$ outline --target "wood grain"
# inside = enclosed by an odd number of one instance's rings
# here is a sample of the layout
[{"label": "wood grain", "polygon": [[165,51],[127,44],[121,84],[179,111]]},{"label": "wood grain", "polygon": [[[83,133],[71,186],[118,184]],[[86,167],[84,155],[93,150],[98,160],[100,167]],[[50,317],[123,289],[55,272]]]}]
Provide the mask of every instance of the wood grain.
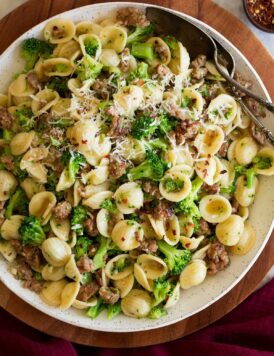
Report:
[{"label": "wood grain", "polygon": [[[227,294],[213,305],[192,317],[170,326],[146,332],[122,333],[118,334],[92,331],[75,327],[56,320],[40,312],[24,302],[8,290],[4,285],[0,283],[0,305],[13,315],[27,324],[48,334],[64,338],[80,344],[104,347],[134,347],[157,344],[177,339],[200,329],[219,319],[238,305],[253,292],[273,264],[274,260],[273,252],[274,248],[274,234],[271,238],[256,263],[242,280]],[[274,86],[272,80],[274,76],[274,62],[272,57],[250,30],[246,27],[236,18],[209,0],[158,0],[146,2],[160,5],[181,11],[199,19],[210,25],[219,31],[238,47],[250,61],[263,80],[272,98],[274,98]],[[13,11],[0,22],[0,30],[1,36],[0,53],[20,35],[36,24],[54,15],[73,8],[94,3],[89,0],[32,0]]]}]

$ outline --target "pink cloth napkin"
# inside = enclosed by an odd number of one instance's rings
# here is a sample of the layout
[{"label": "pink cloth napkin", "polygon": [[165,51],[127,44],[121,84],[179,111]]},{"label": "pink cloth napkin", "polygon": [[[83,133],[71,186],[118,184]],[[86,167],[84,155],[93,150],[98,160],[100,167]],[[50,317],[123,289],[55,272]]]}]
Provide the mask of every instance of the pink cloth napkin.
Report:
[{"label": "pink cloth napkin", "polygon": [[131,356],[142,354],[146,356],[155,355],[159,356],[174,355],[194,355],[237,356],[274,355],[274,279],[261,289],[257,291],[239,306],[220,320],[209,326],[191,335],[175,341],[155,346],[132,349],[111,349],[107,348],[103,349],[72,344],[68,341],[43,334],[17,320],[2,309],[0,309],[0,355],[7,356],[57,356],[61,355],[68,356],[84,355],[107,356],[114,356],[123,355],[128,356],[129,352]]}]

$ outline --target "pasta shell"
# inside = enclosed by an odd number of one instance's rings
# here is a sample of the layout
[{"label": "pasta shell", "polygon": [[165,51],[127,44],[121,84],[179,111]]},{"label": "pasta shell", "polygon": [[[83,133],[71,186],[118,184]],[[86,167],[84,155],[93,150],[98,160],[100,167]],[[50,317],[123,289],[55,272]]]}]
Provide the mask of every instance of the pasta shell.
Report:
[{"label": "pasta shell", "polygon": [[237,104],[233,97],[227,94],[221,94],[211,101],[208,107],[208,116],[210,120],[214,123],[227,126],[228,124],[234,120],[237,113]]},{"label": "pasta shell", "polygon": [[115,191],[114,198],[116,202],[118,208],[121,213],[126,214],[130,214],[135,212],[135,210],[141,208],[143,205],[143,194],[142,190],[138,184],[134,182],[131,182],[123,184]]},{"label": "pasta shell", "polygon": [[205,129],[204,133],[199,133],[196,137],[194,142],[194,146],[198,149],[199,154],[206,156],[207,155],[213,155],[217,153],[221,147],[223,143],[224,139],[224,133],[221,127],[216,125],[209,125],[205,127]]},{"label": "pasta shell", "polygon": [[102,42],[102,46],[103,48],[112,49],[116,51],[117,53],[121,53],[125,47],[126,46],[127,36],[127,32],[121,27],[113,25],[109,26],[107,26],[103,28],[100,32],[100,37]]},{"label": "pasta shell", "polygon": [[235,177],[235,173],[234,166],[231,162],[224,159],[222,159],[220,160],[223,167],[223,168],[220,180],[219,181],[220,186],[224,188],[228,188],[234,181]]},{"label": "pasta shell", "polygon": [[196,90],[192,88],[185,88],[182,94],[184,99],[188,101],[189,101],[189,106],[188,104],[187,108],[190,113],[190,119],[192,115],[191,113],[193,113],[195,117],[196,117],[202,113],[203,109],[204,101],[202,95]]},{"label": "pasta shell", "polygon": [[24,218],[24,216],[18,215],[12,215],[10,218],[5,220],[1,226],[1,237],[6,240],[18,239],[20,238],[19,231],[18,231]]},{"label": "pasta shell", "polygon": [[143,100],[144,96],[143,90],[139,87],[135,85],[131,85],[126,87],[122,87],[117,93],[113,95],[114,101],[114,103],[120,115],[125,116],[133,116],[134,112],[138,109],[141,104]]},{"label": "pasta shell", "polygon": [[100,25],[93,23],[90,21],[82,21],[75,25],[76,32],[75,36],[78,37],[81,35],[91,33],[95,33],[93,34],[99,35],[101,30],[102,29]]},{"label": "pasta shell", "polygon": [[231,215],[232,209],[230,202],[225,197],[215,194],[217,195],[207,195],[201,199],[200,203],[199,204],[199,209],[203,218],[207,221],[211,223],[219,223],[224,221]]},{"label": "pasta shell", "polygon": [[245,223],[244,230],[240,237],[240,238],[236,245],[235,245],[230,248],[230,252],[234,253],[233,254],[241,256],[246,254],[251,251],[251,250],[255,244],[256,240],[256,234],[254,229],[249,224]]},{"label": "pasta shell", "polygon": [[212,157],[199,160],[195,164],[195,170],[197,174],[206,184],[211,185],[212,185],[218,181],[221,177],[220,173],[222,169],[222,166],[220,160],[215,156]]},{"label": "pasta shell", "polygon": [[205,262],[202,260],[195,259],[195,260],[185,267],[185,269],[181,272],[180,277],[180,285],[182,289],[188,289],[194,286],[196,286],[202,283],[206,277],[207,269]]},{"label": "pasta shell", "polygon": [[182,44],[181,42],[178,42],[178,47],[177,45],[176,49],[172,50],[172,55],[170,61],[168,65],[172,72],[177,75],[183,72],[183,73],[187,71],[189,67],[190,63],[190,57],[186,49]]},{"label": "pasta shell", "polygon": [[48,21],[45,27],[43,32],[45,40],[49,41],[50,43],[57,44],[67,42],[72,39],[75,34],[75,26],[73,22],[71,20],[58,18],[55,18],[49,21]]},{"label": "pasta shell", "polygon": [[38,183],[45,184],[47,181],[47,170],[43,164],[42,163],[34,162],[23,161],[23,158],[20,163],[20,167],[21,169],[25,169],[31,177],[35,179]]},{"label": "pasta shell", "polygon": [[253,183],[249,189],[246,185],[245,176],[241,176],[237,179],[236,184],[236,188],[234,194],[234,196],[237,201],[241,206],[246,207],[250,206],[254,201],[256,192],[258,188],[258,180],[255,176]]},{"label": "pasta shell", "polygon": [[0,106],[5,107],[9,106],[8,105],[8,96],[0,93]]},{"label": "pasta shell", "polygon": [[243,219],[239,216],[234,214],[229,216],[226,220],[216,225],[216,235],[219,241],[226,246],[232,246],[236,245],[239,241],[240,238],[244,231],[244,223]]},{"label": "pasta shell", "polygon": [[43,90],[36,94],[35,99],[32,101],[31,108],[34,114],[38,116],[48,111],[51,107],[55,105],[59,99],[59,95],[57,92],[50,89],[43,89]]},{"label": "pasta shell", "polygon": [[193,252],[192,259],[193,260],[197,259],[201,260],[205,259],[207,250],[208,250],[211,245],[212,244],[209,244],[205,246],[198,250],[194,253]]},{"label": "pasta shell", "polygon": [[68,241],[69,240],[70,228],[70,223],[69,219],[61,219],[63,220],[58,219],[54,216],[52,216],[50,220],[50,225],[53,232],[55,236],[64,241]]},{"label": "pasta shell", "polygon": [[202,241],[204,240],[204,236],[200,236],[196,238],[190,238],[188,237],[182,236],[181,235],[180,240],[184,248],[191,250],[196,250]]},{"label": "pasta shell", "polygon": [[28,199],[31,200],[31,199],[35,194],[40,192],[45,191],[45,187],[41,184],[35,181],[34,179],[30,178],[26,178],[25,180],[20,183],[20,185],[23,189],[25,192]]},{"label": "pasta shell", "polygon": [[274,174],[274,151],[272,148],[268,147],[263,147],[258,153],[256,157],[259,158],[264,158],[268,160],[269,161],[268,168],[258,168],[256,165],[256,170],[257,174],[265,175],[266,176],[270,176]]},{"label": "pasta shell", "polygon": [[73,187],[73,207],[76,207],[80,202],[82,198],[82,196],[81,196],[83,188],[79,180],[76,180]]},{"label": "pasta shell", "polygon": [[95,185],[99,185],[103,183],[107,180],[109,172],[108,166],[100,166],[90,171],[86,176],[86,178],[90,184]]},{"label": "pasta shell", "polygon": [[122,251],[127,251],[132,250],[136,248],[140,245],[140,242],[138,242],[143,240],[143,231],[141,227],[138,223],[130,221],[124,220],[121,221],[117,223],[112,231],[111,238]]},{"label": "pasta shell", "polygon": [[123,216],[124,215],[119,212],[118,212],[114,214],[105,209],[101,209],[98,213],[96,217],[96,222],[98,230],[100,234],[106,237],[110,237],[113,229],[117,222],[123,220]]},{"label": "pasta shell", "polygon": [[167,44],[159,37],[152,37],[145,43],[148,43],[152,45],[155,53],[157,54],[156,58],[154,58],[150,60],[148,60],[149,64],[151,67],[155,67],[159,64],[164,64],[168,65],[171,59],[171,55],[170,50]]},{"label": "pasta shell", "polygon": [[167,274],[168,268],[166,264],[161,258],[151,255],[145,254],[141,254],[137,259],[137,263],[144,271],[148,279],[152,279],[153,280],[163,276]]},{"label": "pasta shell", "polygon": [[46,224],[49,220],[52,214],[52,211],[57,201],[55,196],[52,192],[44,191],[45,192],[40,192],[34,195],[31,200],[29,204],[29,211],[30,215],[33,215],[37,217],[42,218],[42,225]]},{"label": "pasta shell", "polygon": [[60,267],[65,265],[68,261],[70,257],[71,253],[71,249],[69,245],[65,242],[59,239],[54,237],[51,237],[47,239],[42,243],[42,251],[43,255],[49,264],[50,264],[55,267]]},{"label": "pasta shell", "polygon": [[128,295],[131,290],[132,290],[134,283],[134,276],[132,273],[127,276],[121,279],[113,281],[114,287],[119,289],[121,298],[123,298],[127,295]]},{"label": "pasta shell", "polygon": [[123,313],[129,317],[140,318],[146,317],[149,313],[152,307],[152,300],[148,292],[138,289],[132,289],[127,296],[122,299],[121,306]]},{"label": "pasta shell", "polygon": [[94,194],[90,197],[86,199],[83,200],[83,205],[85,205],[93,209],[100,209],[101,205],[104,201],[104,200],[112,198],[113,194],[113,192],[109,191],[102,191],[104,192],[99,192]]},{"label": "pasta shell", "polygon": [[21,162],[20,163],[20,167],[23,167],[20,169],[25,169],[24,163],[25,165],[27,161],[28,162],[37,162],[47,158],[49,152],[47,148],[42,146],[38,147],[29,149],[22,158]]},{"label": "pasta shell", "polygon": [[171,295],[169,294],[168,298],[164,306],[165,309],[171,308],[173,306],[179,301],[180,297],[180,284],[178,281],[176,285],[174,288],[171,293]]},{"label": "pasta shell", "polygon": [[31,86],[29,84],[27,80],[27,75],[25,74],[20,74],[10,85],[8,90],[10,95],[21,98],[22,97],[24,98],[34,94],[36,90]]},{"label": "pasta shell", "polygon": [[33,131],[29,131],[31,132],[22,132],[15,135],[12,139],[10,143],[11,153],[16,156],[21,155],[27,151],[30,147],[35,135],[35,132]]},{"label": "pasta shell", "polygon": [[174,215],[174,216],[169,219],[168,218],[165,222],[165,234],[164,239],[168,244],[173,246],[177,244],[179,242],[180,236],[180,227],[179,222],[177,216]]},{"label": "pasta shell", "polygon": [[188,238],[189,238],[193,235],[194,229],[194,224],[192,218],[188,216],[182,215],[184,214],[179,214],[178,217],[179,226],[180,230],[180,235],[182,235]]},{"label": "pasta shell", "polygon": [[[180,170],[168,170],[160,183],[159,188],[161,195],[166,199],[173,202],[178,202],[182,200],[190,193],[191,187],[191,182],[189,176],[185,174],[180,172]],[[168,186],[166,183],[170,181],[175,181],[180,182],[181,186],[180,187],[173,190],[168,190]],[[175,167],[172,168],[176,168],[176,165]]]},{"label": "pasta shell", "polygon": [[64,267],[66,276],[73,280],[77,282],[80,282],[81,280],[81,273],[80,273],[75,261],[74,255],[71,255],[70,258]]},{"label": "pasta shell", "polygon": [[41,272],[43,279],[47,281],[58,281],[63,279],[66,275],[64,267],[55,267],[48,264],[44,266]]},{"label": "pasta shell", "polygon": [[[97,186],[91,184],[87,185],[83,188],[83,193],[82,191],[81,195],[83,198],[88,198],[95,194],[96,193],[100,192],[107,191],[109,190],[110,184],[109,182],[105,182],[99,185],[95,185]],[[86,183],[85,179],[82,179],[84,184]]]},{"label": "pasta shell", "polygon": [[69,282],[64,288],[61,295],[61,300],[60,309],[65,310],[71,307],[77,296],[80,289],[80,283],[74,282]]},{"label": "pasta shell", "polygon": [[99,61],[101,63],[105,66],[108,67],[116,67],[119,65],[120,61],[120,59],[116,51],[112,49],[103,49],[100,56]]},{"label": "pasta shell", "polygon": [[9,199],[11,195],[15,190],[17,185],[17,181],[15,177],[9,172],[5,170],[0,170],[0,201],[5,201]]},{"label": "pasta shell", "polygon": [[[131,259],[129,255],[127,254],[121,254],[109,260],[105,267],[105,272],[106,276],[112,280],[119,280],[124,278],[133,273],[133,264]],[[121,270],[120,271],[119,264],[120,262],[125,263],[125,267]]]},{"label": "pasta shell", "polygon": [[1,240],[0,243],[0,254],[9,262],[13,262],[15,259],[17,255],[15,248],[12,245],[10,241]]},{"label": "pasta shell", "polygon": [[72,304],[73,307],[77,309],[81,309],[80,310],[88,308],[92,306],[96,306],[97,302],[97,300],[94,296],[94,298],[92,298],[87,302],[80,301],[76,299],[74,301]]},{"label": "pasta shell", "polygon": [[[78,39],[82,53],[84,54],[82,55],[89,55],[97,60],[101,54],[102,50],[101,42],[99,37],[97,35],[93,34],[89,33],[91,34],[84,34],[79,36]],[[89,48],[90,44],[92,48]]]},{"label": "pasta shell", "polygon": [[137,281],[142,287],[150,292],[153,290],[153,280],[148,279],[148,278],[145,272],[141,266],[139,264],[135,263],[134,266],[134,276]]},{"label": "pasta shell", "polygon": [[74,182],[74,180],[69,177],[69,173],[67,168],[65,168],[62,172],[56,187],[56,191],[58,192],[66,190],[73,186]]},{"label": "pasta shell", "polygon": [[61,298],[62,292],[66,285],[67,285],[67,281],[64,279],[60,279],[62,280],[56,281],[46,282],[43,287],[43,288],[40,294],[41,299],[47,304],[53,306],[60,306],[61,302]]},{"label": "pasta shell", "polygon": [[55,57],[61,58],[65,58],[71,61],[72,62],[76,60],[81,54],[81,51],[79,43],[74,40],[70,40],[70,41],[60,44],[55,48],[54,53],[53,53]]},{"label": "pasta shell", "polygon": [[242,165],[246,165],[250,164],[256,155],[258,151],[258,146],[254,140],[250,137],[245,137],[237,141],[237,143],[235,147],[235,157],[238,163]]},{"label": "pasta shell", "polygon": [[54,58],[50,59],[45,59],[42,65],[42,71],[43,69],[45,75],[49,77],[55,76],[64,77],[68,76],[72,74],[74,70],[74,66],[70,60],[65,58]]}]

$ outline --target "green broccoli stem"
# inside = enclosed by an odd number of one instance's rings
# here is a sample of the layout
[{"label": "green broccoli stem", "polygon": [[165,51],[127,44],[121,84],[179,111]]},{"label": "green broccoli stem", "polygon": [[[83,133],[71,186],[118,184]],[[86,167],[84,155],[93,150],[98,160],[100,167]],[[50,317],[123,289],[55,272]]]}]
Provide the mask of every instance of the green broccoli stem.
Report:
[{"label": "green broccoli stem", "polygon": [[190,197],[193,197],[193,200],[196,200],[197,196],[198,193],[201,188],[202,184],[203,186],[204,181],[198,176],[192,181],[192,188],[190,193]]},{"label": "green broccoli stem", "polygon": [[167,315],[168,313],[166,309],[165,309],[161,306],[154,306],[150,311],[148,315],[148,318],[151,319],[158,319],[162,317]]},{"label": "green broccoli stem", "polygon": [[105,306],[103,302],[102,298],[98,298],[97,300],[97,304],[96,305],[89,308],[86,314],[89,317],[93,319],[97,318],[101,312],[105,309]]},{"label": "green broccoli stem", "polygon": [[[10,142],[13,136],[12,132],[6,129],[3,129],[3,139],[8,142]],[[11,154],[11,150],[9,145],[5,145],[4,150],[4,154],[9,155]]]},{"label": "green broccoli stem", "polygon": [[121,303],[119,300],[117,303],[113,304],[109,304],[107,310],[107,319],[110,320],[112,319],[121,313]]},{"label": "green broccoli stem", "polygon": [[100,240],[99,242],[100,244],[98,249],[93,259],[94,267],[95,270],[102,268],[105,264],[105,256],[109,248],[111,240],[102,236],[100,236]]},{"label": "green broccoli stem", "polygon": [[255,171],[253,168],[249,168],[251,169],[247,169],[245,173],[246,179],[246,186],[247,188],[251,188],[253,184],[256,172]]},{"label": "green broccoli stem", "polygon": [[24,191],[20,188],[18,188],[14,194],[11,197],[8,203],[7,207],[5,211],[5,216],[8,220],[13,214],[13,211],[21,205],[27,203],[26,195],[25,195]]},{"label": "green broccoli stem", "polygon": [[134,57],[143,59],[150,60],[154,58],[154,53],[152,44],[148,43],[137,43],[137,42],[132,44],[132,48],[131,53]]}]

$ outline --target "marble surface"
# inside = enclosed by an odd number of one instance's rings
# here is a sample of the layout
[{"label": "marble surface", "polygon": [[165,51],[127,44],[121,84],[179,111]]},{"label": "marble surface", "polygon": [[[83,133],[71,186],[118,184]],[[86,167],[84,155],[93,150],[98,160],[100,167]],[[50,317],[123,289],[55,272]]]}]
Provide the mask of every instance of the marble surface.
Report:
[{"label": "marble surface", "polygon": [[[236,16],[250,28],[263,43],[274,57],[274,34],[270,34],[262,31],[256,28],[248,19],[243,8],[242,0],[213,0],[218,4],[226,9],[232,13]],[[18,6],[27,0],[0,0],[0,18],[1,18]]]},{"label": "marble surface", "polygon": [[[270,34],[262,31],[256,28],[248,19],[243,8],[242,0],[212,0],[216,3],[232,13],[236,16],[243,22],[252,30],[274,57],[274,34]],[[0,0],[0,19],[7,14],[15,8],[28,0]],[[263,285],[265,283],[269,280],[274,277],[274,266],[262,282]]]}]

